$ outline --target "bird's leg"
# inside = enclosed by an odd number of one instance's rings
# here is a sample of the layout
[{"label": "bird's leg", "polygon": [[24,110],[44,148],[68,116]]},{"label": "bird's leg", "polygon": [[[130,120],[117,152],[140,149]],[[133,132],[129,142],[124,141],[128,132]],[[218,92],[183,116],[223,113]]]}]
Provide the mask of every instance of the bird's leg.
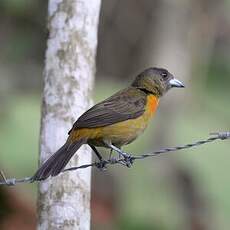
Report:
[{"label": "bird's leg", "polygon": [[132,163],[133,163],[133,159],[131,155],[122,151],[121,149],[106,141],[104,141],[104,144],[112,150],[116,151],[117,153],[123,157],[123,160],[125,164],[127,167],[131,167]]},{"label": "bird's leg", "polygon": [[100,162],[97,164],[97,167],[100,169],[106,169],[105,165],[105,161],[104,163],[103,158],[96,148],[96,147],[90,144],[89,145],[92,149],[98,158]]},{"label": "bird's leg", "polygon": [[111,161],[113,149],[110,149],[110,153],[109,158]]},{"label": "bird's leg", "polygon": [[90,144],[89,145],[92,149],[100,161],[103,160],[102,156],[101,155],[96,148],[96,147]]},{"label": "bird's leg", "polygon": [[[109,158],[108,159],[111,163],[113,163],[118,161],[119,162],[120,158],[121,155],[119,154],[119,159],[116,159],[115,157],[112,157],[112,152],[113,152],[113,149],[112,148],[110,150]],[[121,164],[125,164],[123,162],[120,162]],[[125,165],[126,165],[126,164]]]}]

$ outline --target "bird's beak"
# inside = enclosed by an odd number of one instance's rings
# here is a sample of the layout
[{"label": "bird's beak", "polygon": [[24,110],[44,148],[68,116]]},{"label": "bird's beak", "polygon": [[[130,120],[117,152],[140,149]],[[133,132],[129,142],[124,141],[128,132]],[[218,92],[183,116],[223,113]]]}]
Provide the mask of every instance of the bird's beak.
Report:
[{"label": "bird's beak", "polygon": [[184,88],[185,87],[183,83],[178,80],[174,78],[170,80],[169,83],[171,86],[171,87],[175,87]]}]

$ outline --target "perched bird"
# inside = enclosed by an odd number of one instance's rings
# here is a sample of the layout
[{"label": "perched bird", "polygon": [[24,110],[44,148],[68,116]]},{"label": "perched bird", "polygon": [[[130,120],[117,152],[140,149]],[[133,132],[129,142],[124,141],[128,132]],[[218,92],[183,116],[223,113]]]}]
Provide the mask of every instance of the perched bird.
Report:
[{"label": "perched bird", "polygon": [[128,162],[129,155],[122,151],[121,147],[130,143],[136,139],[145,129],[151,118],[154,114],[157,108],[160,97],[164,95],[167,91],[173,87],[184,87],[184,85],[165,69],[161,68],[148,68],[139,74],[135,79],[130,86],[118,92],[101,102],[95,105],[79,117],[69,132],[69,136],[65,144],[46,161],[42,165],[38,170],[33,177],[33,180],[42,180],[52,176],[58,175],[64,168],[76,151],[84,144],[88,144],[96,154],[100,161],[102,159],[101,154],[97,151],[96,146],[105,147],[117,152],[124,158],[124,162]]}]

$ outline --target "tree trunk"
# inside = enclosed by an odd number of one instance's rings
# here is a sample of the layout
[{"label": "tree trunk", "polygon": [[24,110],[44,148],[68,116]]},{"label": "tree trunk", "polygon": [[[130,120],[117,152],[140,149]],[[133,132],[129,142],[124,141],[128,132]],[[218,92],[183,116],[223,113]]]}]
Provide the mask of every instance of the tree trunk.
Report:
[{"label": "tree trunk", "polygon": [[[42,112],[41,129],[40,159],[41,163],[51,156],[66,140],[67,134],[73,123],[89,106],[91,102],[89,95],[92,88],[95,71],[95,58],[97,43],[97,34],[100,6],[101,0],[49,0],[48,13],[48,22],[49,36],[46,54],[44,77],[44,86]],[[67,229],[90,229],[90,186],[91,170],[89,168],[80,171],[68,172],[61,174],[56,177],[47,179],[39,184],[38,215],[38,230]],[[91,162],[91,153],[87,146],[83,146],[78,152],[77,156],[73,157],[69,165],[76,166]]]}]

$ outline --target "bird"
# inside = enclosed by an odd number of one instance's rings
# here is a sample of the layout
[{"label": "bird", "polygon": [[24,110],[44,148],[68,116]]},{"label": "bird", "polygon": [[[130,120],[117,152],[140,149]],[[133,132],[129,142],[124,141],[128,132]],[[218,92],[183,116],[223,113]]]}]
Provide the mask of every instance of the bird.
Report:
[{"label": "bird", "polygon": [[122,146],[127,145],[134,141],[146,128],[151,119],[155,113],[159,103],[159,99],[169,90],[174,87],[181,88],[185,87],[183,83],[177,79],[167,70],[163,68],[151,67],[139,73],[129,87],[127,87],[114,94],[108,98],[98,103],[82,114],[73,125],[71,129],[68,133],[68,137],[66,143],[41,165],[32,178],[32,179],[37,181],[46,179],[51,176],[51,177],[56,176],[61,173],[67,164],[80,147],[84,144],[88,144],[92,149],[102,163],[103,159],[96,147],[104,147],[116,152],[122,157],[126,165],[130,167],[128,160],[130,159],[130,155],[121,150]]}]

